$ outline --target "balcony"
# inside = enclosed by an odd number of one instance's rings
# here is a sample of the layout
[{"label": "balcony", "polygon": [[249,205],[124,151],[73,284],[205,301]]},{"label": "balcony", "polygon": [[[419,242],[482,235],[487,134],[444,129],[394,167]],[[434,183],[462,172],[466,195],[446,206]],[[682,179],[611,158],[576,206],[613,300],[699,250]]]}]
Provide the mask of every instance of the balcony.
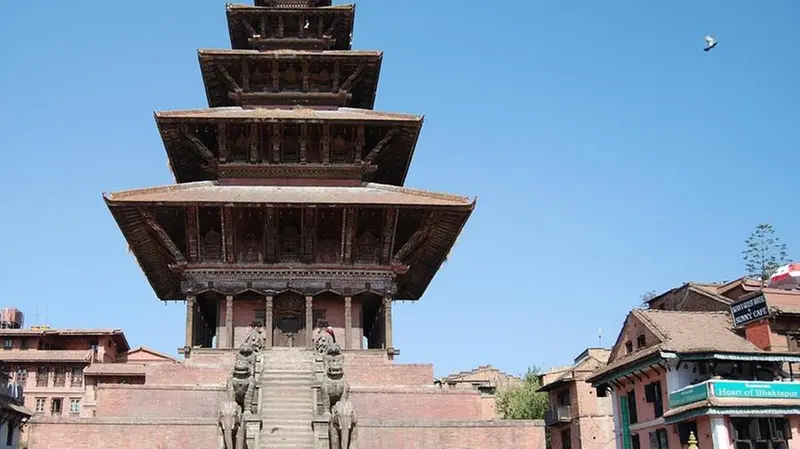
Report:
[{"label": "balcony", "polygon": [[762,399],[765,405],[771,405],[777,400],[793,402],[800,406],[800,382],[718,380],[714,379],[669,392],[669,408],[681,407],[700,402],[712,402],[725,403],[733,405],[746,401],[749,405]]},{"label": "balcony", "polygon": [[555,425],[561,423],[566,423],[572,421],[571,406],[559,406],[548,410],[545,414],[545,425],[550,426]]},{"label": "balcony", "polygon": [[0,387],[0,395],[8,397],[14,401],[21,403],[23,402],[23,387],[20,385],[12,383],[8,383],[4,389]]}]

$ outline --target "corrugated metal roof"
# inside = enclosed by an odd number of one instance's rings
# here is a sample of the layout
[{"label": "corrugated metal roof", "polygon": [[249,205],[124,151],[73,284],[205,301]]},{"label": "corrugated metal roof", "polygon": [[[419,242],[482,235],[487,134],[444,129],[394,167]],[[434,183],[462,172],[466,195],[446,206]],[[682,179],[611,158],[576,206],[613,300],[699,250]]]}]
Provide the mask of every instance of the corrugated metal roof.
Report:
[{"label": "corrugated metal roof", "polygon": [[217,181],[202,181],[197,182],[118,192],[103,195],[109,203],[188,203],[303,204],[332,204],[403,206],[471,206],[474,201],[465,197],[366,182],[359,187],[284,186],[245,186],[219,185]]}]

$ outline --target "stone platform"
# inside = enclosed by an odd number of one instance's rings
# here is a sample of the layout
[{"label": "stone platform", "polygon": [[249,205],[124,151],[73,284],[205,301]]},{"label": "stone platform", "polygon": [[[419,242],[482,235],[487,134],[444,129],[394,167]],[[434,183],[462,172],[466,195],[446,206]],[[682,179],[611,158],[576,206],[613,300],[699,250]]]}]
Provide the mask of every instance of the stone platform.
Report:
[{"label": "stone platform", "polygon": [[[195,350],[183,363],[147,365],[144,385],[100,384],[93,391],[95,417],[85,418],[35,418],[28,424],[29,449],[94,448],[135,449],[156,449],[178,447],[197,449],[219,449],[221,441],[217,423],[218,404],[225,395],[225,385],[235,358],[235,350]],[[485,397],[474,391],[446,391],[433,386],[433,366],[424,364],[400,364],[390,360],[384,351],[345,351],[345,371],[352,387],[350,398],[358,413],[359,449],[417,448],[422,449],[476,448],[541,449],[545,448],[544,425],[538,421],[485,420]],[[248,422],[248,449],[275,448],[328,449],[327,422],[322,416],[318,390],[322,368],[320,360],[308,349],[268,349],[262,355],[264,362],[258,376],[259,413]]]}]

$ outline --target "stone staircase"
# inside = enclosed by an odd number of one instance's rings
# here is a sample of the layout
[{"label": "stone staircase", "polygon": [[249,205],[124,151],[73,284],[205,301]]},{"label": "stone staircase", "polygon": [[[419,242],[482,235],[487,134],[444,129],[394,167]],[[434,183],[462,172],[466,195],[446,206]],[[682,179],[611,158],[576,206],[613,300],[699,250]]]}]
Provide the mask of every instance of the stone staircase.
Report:
[{"label": "stone staircase", "polygon": [[302,348],[272,348],[263,352],[263,366],[259,381],[260,391],[260,415],[263,425],[259,441],[259,449],[314,449],[314,435],[312,425],[316,400],[313,386],[315,378],[315,357],[313,351]]}]

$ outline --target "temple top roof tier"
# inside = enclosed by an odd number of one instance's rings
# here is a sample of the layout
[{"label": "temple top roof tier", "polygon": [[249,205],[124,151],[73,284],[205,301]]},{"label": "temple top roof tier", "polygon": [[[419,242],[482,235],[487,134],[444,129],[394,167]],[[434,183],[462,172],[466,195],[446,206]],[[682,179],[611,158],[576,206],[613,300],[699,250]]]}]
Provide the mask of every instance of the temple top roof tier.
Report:
[{"label": "temple top roof tier", "polygon": [[355,5],[342,5],[310,8],[298,7],[269,8],[238,5],[227,5],[227,16],[232,48],[239,49],[273,50],[278,49],[305,50],[351,50],[355,11]]},{"label": "temple top roof tier", "polygon": [[231,181],[281,185],[359,185],[363,180],[393,185],[403,185],[423,122],[422,116],[346,108],[325,109],[298,107],[279,109],[259,108],[221,107],[208,109],[156,112],[156,119],[176,181],[180,183],[218,179]]},{"label": "temple top roof tier", "polygon": [[331,0],[255,0],[255,5],[257,6],[275,8],[302,8],[323,7],[327,7],[331,6],[332,2]]},{"label": "temple top roof tier", "polygon": [[383,53],[376,51],[302,51],[210,50],[199,50],[199,59],[210,107],[238,106],[303,105],[346,107],[373,109]]}]

